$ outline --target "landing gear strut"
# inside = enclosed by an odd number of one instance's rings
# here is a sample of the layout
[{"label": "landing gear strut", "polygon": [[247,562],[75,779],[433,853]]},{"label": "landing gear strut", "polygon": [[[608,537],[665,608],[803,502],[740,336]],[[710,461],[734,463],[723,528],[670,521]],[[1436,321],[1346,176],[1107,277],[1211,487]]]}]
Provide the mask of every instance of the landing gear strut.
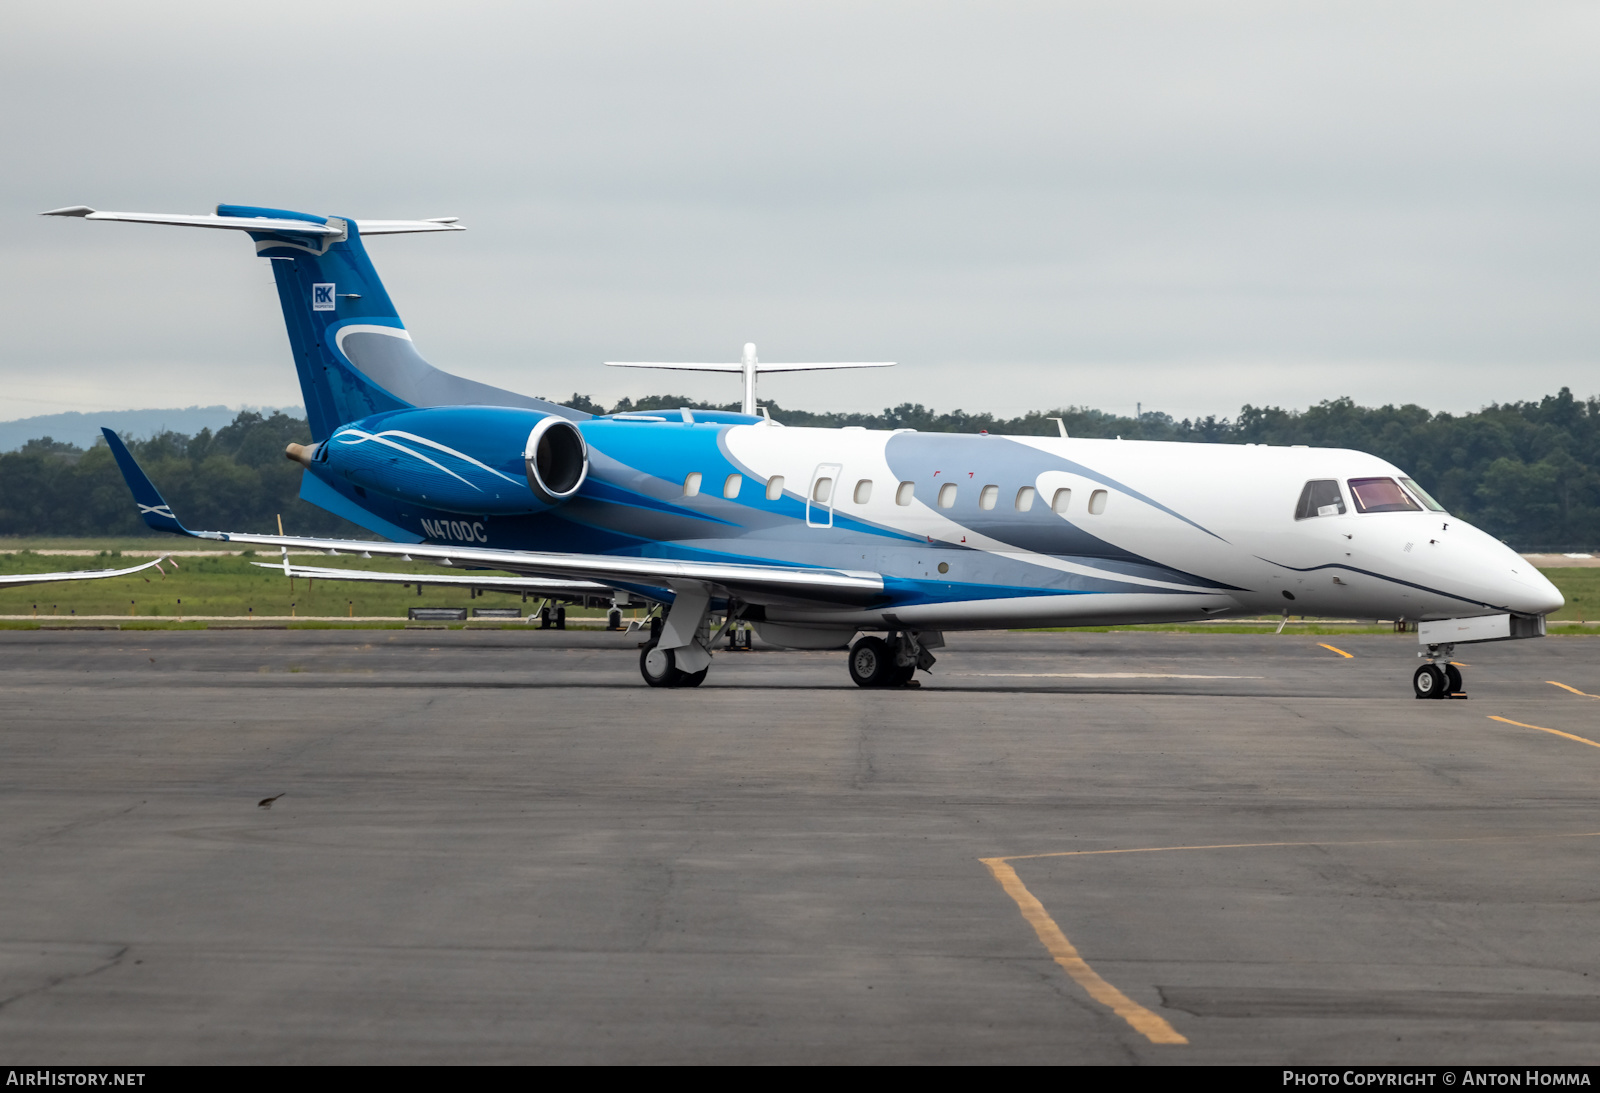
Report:
[{"label": "landing gear strut", "polygon": [[1448,660],[1454,653],[1454,644],[1447,643],[1438,645],[1429,645],[1425,653],[1419,652],[1419,656],[1426,657],[1427,662],[1418,668],[1413,677],[1413,685],[1416,698],[1423,699],[1468,698],[1462,690],[1463,681],[1459,669]]}]

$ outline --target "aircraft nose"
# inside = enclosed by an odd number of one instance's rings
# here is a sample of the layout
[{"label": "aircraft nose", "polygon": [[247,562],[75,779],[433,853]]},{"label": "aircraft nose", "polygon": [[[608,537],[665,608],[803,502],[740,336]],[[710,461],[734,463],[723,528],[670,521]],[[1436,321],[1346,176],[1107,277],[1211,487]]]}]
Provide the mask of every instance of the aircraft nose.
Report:
[{"label": "aircraft nose", "polygon": [[1560,609],[1566,603],[1560,590],[1541,573],[1524,561],[1507,577],[1505,602],[1514,613],[1534,615],[1548,615]]}]

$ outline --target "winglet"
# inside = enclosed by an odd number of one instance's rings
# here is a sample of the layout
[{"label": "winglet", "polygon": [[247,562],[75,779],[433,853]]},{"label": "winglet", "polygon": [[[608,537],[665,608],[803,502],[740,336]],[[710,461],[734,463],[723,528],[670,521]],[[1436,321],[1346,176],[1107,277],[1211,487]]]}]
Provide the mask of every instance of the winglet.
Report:
[{"label": "winglet", "polygon": [[192,535],[177,519],[152,482],[139,466],[118,435],[107,427],[102,432],[145,522],[152,529],[186,535]]}]

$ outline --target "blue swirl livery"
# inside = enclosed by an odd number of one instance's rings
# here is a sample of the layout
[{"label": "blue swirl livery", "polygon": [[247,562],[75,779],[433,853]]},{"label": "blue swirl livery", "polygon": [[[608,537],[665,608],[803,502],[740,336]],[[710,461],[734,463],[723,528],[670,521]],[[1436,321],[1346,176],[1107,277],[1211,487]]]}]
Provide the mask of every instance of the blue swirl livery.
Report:
[{"label": "blue swirl livery", "polygon": [[[746,388],[743,414],[683,410],[598,417],[438,370],[418,352],[362,246],[366,235],[463,230],[454,220],[380,221],[227,204],[206,215],[105,212],[78,205],[48,215],[243,231],[272,269],[313,436],[286,454],[304,467],[301,495],[388,540],[346,541],[186,529],[114,434],[106,435],[145,522],[159,530],[250,545],[366,552],[504,572],[472,584],[660,608],[659,629],[639,652],[641,676],[652,686],[694,686],[704,680],[723,631],[750,626],[773,646],[848,650],[849,677],[862,687],[903,686],[932,667],[946,631],[1192,621],[1269,613],[1416,620],[1425,660],[1412,679],[1417,698],[1460,692],[1460,671],[1448,661],[1455,644],[1536,636],[1563,598],[1547,580],[1507,547],[1448,513],[1399,468],[1360,451],[1042,437],[787,428],[756,412],[754,381],[758,371],[880,365],[884,363],[763,365],[748,345],[741,362],[646,366],[739,372]],[[358,572],[347,578],[416,581],[415,574]]]}]

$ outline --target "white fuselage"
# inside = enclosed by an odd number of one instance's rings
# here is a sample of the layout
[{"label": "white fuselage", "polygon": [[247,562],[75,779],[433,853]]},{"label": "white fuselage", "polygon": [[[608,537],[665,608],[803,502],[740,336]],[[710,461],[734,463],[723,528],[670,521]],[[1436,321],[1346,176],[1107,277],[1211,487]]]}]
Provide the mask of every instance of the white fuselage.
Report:
[{"label": "white fuselage", "polygon": [[[806,528],[785,528],[786,540],[817,536],[816,560],[929,585],[927,601],[891,610],[769,610],[769,617],[798,623],[944,627],[1064,624],[1194,618],[1263,613],[1423,620],[1505,612],[1544,615],[1564,602],[1552,584],[1504,544],[1442,510],[1360,512],[1350,498],[1350,479],[1405,477],[1398,468],[1369,454],[1341,449],[1026,437],[971,436],[740,426],[725,432],[725,450],[735,465],[760,483],[782,475],[785,491],[812,503]],[[1296,519],[1297,500],[1311,480],[1336,480],[1345,497],[1344,513]],[[1060,549],[1040,544],[1041,521],[1060,521],[1063,546],[1078,532],[1112,548]],[[837,534],[853,522],[903,534],[913,545]],[[1089,595],[1071,588],[1074,578],[1115,578],[1122,587]],[[1036,588],[1035,596],[982,596],[974,584]],[[827,503],[817,502],[817,478],[832,477]],[[1130,555],[1153,564],[1130,569],[1113,561]],[[1018,491],[1031,488],[1029,512],[1017,512]],[[960,586],[960,596],[938,597],[940,581]],[[1072,491],[1058,512],[1051,507],[1060,490]],[[1019,447],[1036,451],[1038,459],[1016,458]]]}]

